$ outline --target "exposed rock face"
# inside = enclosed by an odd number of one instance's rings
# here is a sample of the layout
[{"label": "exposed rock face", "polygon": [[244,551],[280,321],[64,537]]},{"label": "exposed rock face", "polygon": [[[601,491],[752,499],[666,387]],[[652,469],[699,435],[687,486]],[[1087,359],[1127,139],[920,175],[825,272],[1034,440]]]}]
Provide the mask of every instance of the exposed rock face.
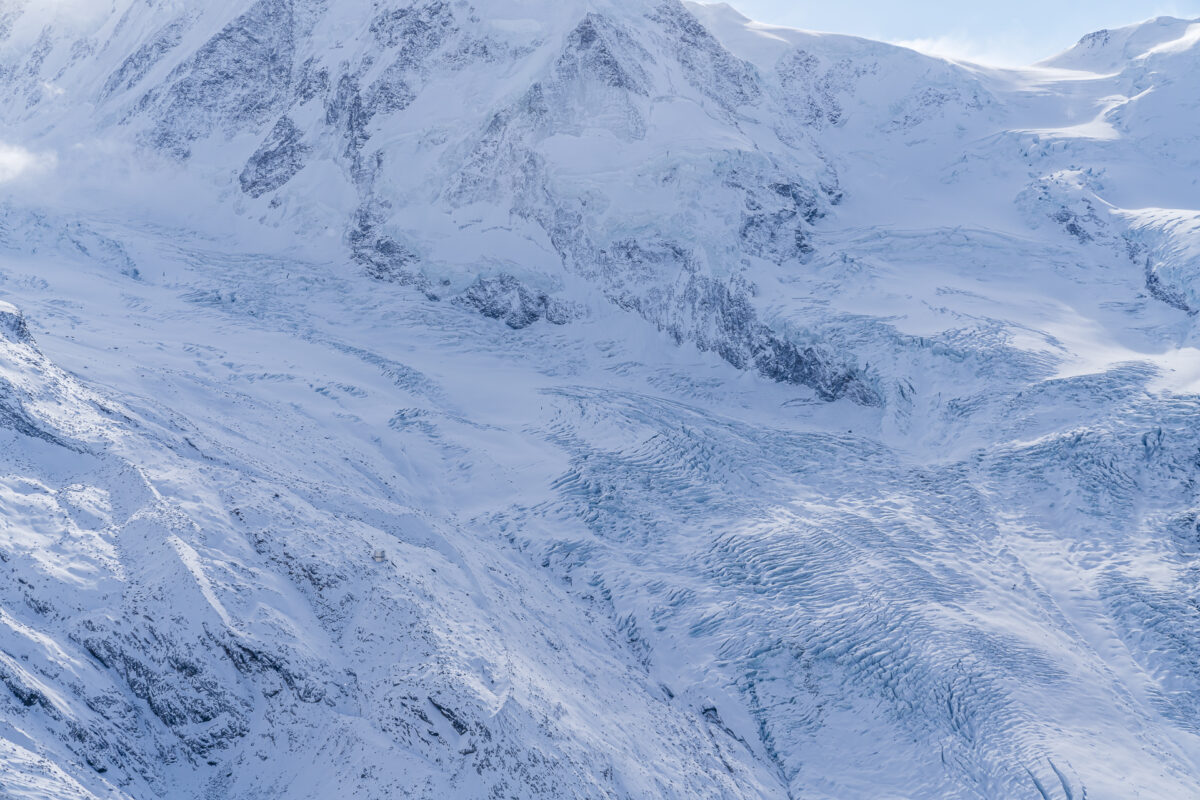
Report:
[{"label": "exposed rock face", "polygon": [[[359,200],[342,222],[351,259],[373,278],[413,286],[434,297],[445,266],[428,260],[439,246],[404,222],[412,178],[404,174],[409,155],[378,139],[388,126],[417,131],[447,76],[513,63],[528,73],[528,84],[512,104],[486,107],[478,128],[464,121],[453,142],[425,133],[453,174],[440,200],[442,214],[482,203],[536,223],[568,267],[584,275],[604,275],[605,293],[685,344],[717,353],[731,363],[768,376],[809,386],[825,397],[844,397],[844,389],[822,369],[783,368],[778,365],[824,359],[810,347],[796,347],[755,312],[759,331],[749,335],[736,325],[711,324],[716,318],[743,318],[754,305],[752,294],[728,301],[741,307],[720,310],[721,293],[710,289],[669,292],[672,274],[648,274],[645,260],[629,275],[615,275],[619,262],[599,263],[615,226],[645,239],[644,219],[579,203],[578,188],[560,178],[544,151],[550,142],[602,132],[670,154],[668,131],[650,128],[650,115],[672,103],[701,101],[727,122],[775,100],[755,67],[733,55],[678,1],[583,11],[559,41],[498,35],[483,8],[434,1],[373,9],[364,22],[367,36],[346,53],[314,52],[314,31],[366,10],[335,10],[319,0],[259,0],[229,20],[197,48],[190,36],[219,19],[195,10],[168,18],[109,73],[99,96],[122,111],[125,125],[142,129],[146,144],[174,158],[189,159],[198,140],[252,133],[259,141],[239,171],[241,192],[274,208],[308,190],[291,185],[305,166],[332,153]],[[706,209],[678,228],[663,223],[653,234],[664,239],[702,242],[708,250],[736,240],[737,250],[692,262],[700,280],[718,287],[745,270],[746,259],[762,259],[778,265],[803,262],[812,256],[811,232],[836,194],[837,177],[807,143],[789,140],[780,156],[765,158],[750,148],[727,149],[713,171],[721,191],[699,201]],[[677,159],[658,185],[675,205],[697,202],[699,185],[667,177],[693,165]],[[637,163],[621,164],[614,176],[636,174]],[[534,67],[543,52],[558,51],[546,67]],[[820,82],[830,99],[836,82],[828,76]],[[735,219],[724,212],[731,201],[744,210]],[[144,83],[151,73],[163,76],[157,86]]]},{"label": "exposed rock face", "polygon": [[532,291],[509,274],[502,274],[492,278],[480,278],[457,300],[464,305],[473,308],[486,317],[503,321],[510,328],[521,329],[541,320],[560,325],[570,321],[575,312],[570,306],[543,293]]},{"label": "exposed rock face", "polygon": [[279,189],[304,167],[310,148],[303,143],[301,132],[290,118],[285,116],[280,119],[267,138],[250,159],[239,177],[242,191],[255,198]]},{"label": "exposed rock face", "polygon": [[108,97],[119,92],[130,90],[137,86],[164,57],[182,43],[191,19],[185,16],[176,19],[165,26],[148,41],[127,57],[121,64],[119,68],[108,76],[101,94],[102,97]]},{"label": "exposed rock face", "polygon": [[184,63],[172,71],[163,86],[153,88],[142,99],[142,106],[154,106],[156,122],[151,132],[153,145],[184,159],[188,156],[190,142],[216,129],[227,133],[257,128],[277,113],[284,110],[291,94],[296,49],[297,21],[293,0],[257,0],[248,10],[210,39]]},{"label": "exposed rock face", "polygon": [[[670,241],[620,241],[600,253],[599,260],[611,282],[610,295],[618,305],[634,310],[670,334],[678,343],[693,342],[702,350],[714,352],[739,369],[752,369],[772,380],[813,388],[824,400],[847,398],[865,405],[878,405],[881,401],[869,378],[852,367],[837,366],[835,357],[813,346],[799,347],[778,334],[760,320],[752,302],[752,287],[736,280],[718,282],[701,271],[694,257],[683,247]],[[676,281],[643,294],[625,281],[627,275],[676,275]]]},{"label": "exposed rock face", "polygon": [[680,3],[667,0],[660,3],[649,18],[661,25],[660,34],[668,50],[678,61],[692,86],[731,113],[760,99],[762,88],[752,66],[734,56]]},{"label": "exposed rock face", "polygon": [[23,344],[32,344],[32,338],[29,332],[24,316],[19,309],[8,303],[0,301],[0,334],[12,341]]},{"label": "exposed rock face", "polygon": [[384,217],[382,210],[364,206],[356,213],[355,226],[347,233],[353,259],[364,267],[366,274],[373,279],[415,286],[428,291],[430,279],[421,271],[421,259],[409,246],[386,233],[380,233],[379,228],[383,225]]}]

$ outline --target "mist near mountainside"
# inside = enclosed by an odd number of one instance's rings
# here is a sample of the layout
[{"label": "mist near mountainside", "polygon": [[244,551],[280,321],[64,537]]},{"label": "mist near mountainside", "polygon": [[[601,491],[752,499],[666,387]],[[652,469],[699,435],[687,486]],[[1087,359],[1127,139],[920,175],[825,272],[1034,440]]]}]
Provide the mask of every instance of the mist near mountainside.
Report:
[{"label": "mist near mountainside", "polygon": [[1156,798],[1200,796],[1200,364],[1194,322],[1200,303],[1200,22],[1166,18],[1086,35],[1073,49],[1026,69],[1002,69],[936,58],[890,44],[756,24],[728,6],[649,0],[116,0],[107,3],[0,1],[0,797],[111,800],[230,798]]}]

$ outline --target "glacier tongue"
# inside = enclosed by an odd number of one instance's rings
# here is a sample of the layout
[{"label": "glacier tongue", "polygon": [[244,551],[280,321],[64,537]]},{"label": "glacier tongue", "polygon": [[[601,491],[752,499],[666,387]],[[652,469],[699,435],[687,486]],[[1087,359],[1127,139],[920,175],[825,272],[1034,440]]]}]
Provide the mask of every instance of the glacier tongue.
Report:
[{"label": "glacier tongue", "polygon": [[1021,71],[949,62],[878,42],[757,25],[727,7],[660,0],[118,1],[108,7],[0,0],[0,153],[18,153],[0,172],[0,586],[0,794],[21,798],[199,798],[1186,797],[1200,793],[1197,459],[1195,95],[1197,24],[1168,18],[1090,36],[1059,57]]},{"label": "glacier tongue", "polygon": [[[536,787],[546,797],[591,797],[608,790],[615,770],[630,794],[699,795],[717,786],[735,795],[770,780],[754,762],[727,769],[703,719],[669,702],[622,648],[618,627],[536,569],[495,530],[473,518],[511,483],[497,457],[520,463],[536,455],[518,434],[496,426],[485,406],[464,419],[456,407],[462,390],[343,338],[327,303],[358,295],[382,332],[404,295],[371,303],[372,292],[287,263],[176,252],[187,273],[220,262],[226,279],[253,276],[260,292],[289,269],[302,286],[276,286],[295,301],[262,318],[248,286],[227,294],[179,285],[135,288],[138,300],[76,253],[59,273],[42,269],[49,303],[86,296],[104,323],[92,332],[106,338],[77,352],[79,371],[105,369],[88,352],[135,352],[147,382],[120,406],[82,386],[24,342],[5,344],[5,425],[3,562],[13,575],[5,601],[5,679],[21,733],[12,746],[51,754],[51,763],[89,767],[74,777],[98,798],[117,786],[131,797],[200,793],[325,797],[343,792],[380,797],[401,789],[436,796],[485,796],[498,787]],[[414,308],[414,332],[436,348],[446,328],[421,325],[419,315],[441,316],[447,307]],[[465,310],[454,314],[463,335],[484,336],[495,323]],[[54,778],[30,773],[16,754],[5,763],[32,784]],[[202,344],[192,341],[197,312],[215,326]],[[154,344],[141,342],[138,319],[154,320]],[[469,444],[481,435],[499,447],[495,457]],[[320,421],[327,416],[342,432],[334,437]],[[142,348],[162,356],[152,365]]]}]

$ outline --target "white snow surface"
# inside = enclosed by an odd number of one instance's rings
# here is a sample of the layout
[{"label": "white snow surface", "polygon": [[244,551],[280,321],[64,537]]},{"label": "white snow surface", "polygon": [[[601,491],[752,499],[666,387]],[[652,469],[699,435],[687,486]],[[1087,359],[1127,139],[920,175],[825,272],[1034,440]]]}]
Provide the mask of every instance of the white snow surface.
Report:
[{"label": "white snow surface", "polygon": [[1183,798],[1200,796],[1200,310],[1200,22],[1164,18],[1090,36],[1054,59],[1017,71],[949,61],[878,42],[759,25],[728,7],[655,0],[0,0],[0,797],[96,800],[308,798]]}]

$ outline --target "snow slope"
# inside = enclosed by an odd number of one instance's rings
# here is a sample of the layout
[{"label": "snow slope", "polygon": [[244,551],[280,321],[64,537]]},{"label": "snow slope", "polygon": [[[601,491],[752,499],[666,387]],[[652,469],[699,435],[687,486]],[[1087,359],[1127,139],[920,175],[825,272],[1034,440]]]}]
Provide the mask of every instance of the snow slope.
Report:
[{"label": "snow slope", "polygon": [[114,0],[110,3],[0,1],[0,572],[0,788],[12,798],[404,797],[1157,798],[1200,794],[1197,361],[1196,23],[1167,19],[1085,37],[1075,49],[1022,71],[951,62],[878,42],[758,25],[727,6],[653,1]]}]

